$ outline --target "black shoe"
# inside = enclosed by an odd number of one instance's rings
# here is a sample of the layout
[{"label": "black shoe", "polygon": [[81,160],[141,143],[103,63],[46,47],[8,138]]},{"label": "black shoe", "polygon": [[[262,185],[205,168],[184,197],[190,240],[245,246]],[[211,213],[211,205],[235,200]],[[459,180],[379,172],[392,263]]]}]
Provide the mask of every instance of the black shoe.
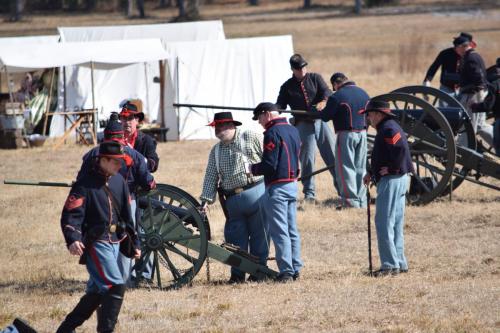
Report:
[{"label": "black shoe", "polygon": [[309,204],[316,204],[316,199],[313,197],[307,197],[304,199],[304,203]]},{"label": "black shoe", "polygon": [[404,269],[400,269],[399,272],[400,273],[408,273],[408,268]]},{"label": "black shoe", "polygon": [[300,279],[300,272],[295,272],[292,277],[294,281],[296,281]]},{"label": "black shoe", "polygon": [[15,318],[13,322],[13,324],[19,333],[37,333],[37,331],[33,328],[24,320],[20,318]]},{"label": "black shoe", "polygon": [[381,269],[374,272],[373,271],[373,276],[376,277],[381,277],[398,275],[400,272],[399,268],[394,268],[390,269]]},{"label": "black shoe", "polygon": [[339,205],[334,208],[338,211],[344,210],[343,209],[345,208],[341,205]]},{"label": "black shoe", "polygon": [[293,282],[294,280],[293,275],[289,274],[279,274],[277,278],[276,277],[276,282],[282,283],[286,283]]},{"label": "black shoe", "polygon": [[231,276],[227,283],[230,284],[240,284],[245,282],[245,276],[243,276],[231,275]]},{"label": "black shoe", "polygon": [[83,324],[83,322],[90,318],[92,314],[99,306],[102,300],[102,296],[100,294],[90,293],[86,293],[80,300],[72,312],[67,315],[65,319],[58,328],[57,333],[64,333],[73,332],[75,328],[76,328]]}]

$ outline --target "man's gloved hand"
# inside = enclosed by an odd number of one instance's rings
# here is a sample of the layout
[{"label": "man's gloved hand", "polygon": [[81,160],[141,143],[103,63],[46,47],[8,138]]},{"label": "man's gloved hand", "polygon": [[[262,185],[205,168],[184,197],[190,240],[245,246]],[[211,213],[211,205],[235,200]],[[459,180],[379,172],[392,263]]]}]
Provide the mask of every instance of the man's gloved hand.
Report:
[{"label": "man's gloved hand", "polygon": [[423,86],[430,87],[431,86],[431,82],[428,80],[424,80],[422,84]]}]

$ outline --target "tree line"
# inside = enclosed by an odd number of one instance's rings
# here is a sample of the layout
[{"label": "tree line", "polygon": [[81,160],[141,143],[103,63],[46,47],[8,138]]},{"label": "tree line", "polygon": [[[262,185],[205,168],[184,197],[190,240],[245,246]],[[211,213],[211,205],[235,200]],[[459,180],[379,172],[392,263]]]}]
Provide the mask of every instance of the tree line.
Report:
[{"label": "tree line", "polygon": [[[134,16],[134,8],[136,8],[140,18],[146,18],[145,2],[151,3],[155,3],[158,8],[178,7],[178,15],[174,21],[191,21],[200,19],[200,5],[205,4],[212,4],[215,0],[0,0],[0,11],[8,15],[8,20],[13,22],[22,20],[23,15],[32,10],[41,11],[50,11],[59,10],[75,12],[92,12],[100,9],[104,9],[114,11],[118,10],[123,11],[125,16],[130,18]],[[354,7],[354,13],[360,14],[362,6],[375,6],[398,3],[400,0],[352,0]],[[314,6],[313,0],[303,0],[303,8],[308,9]],[[244,0],[251,6],[260,6],[260,0]]]}]

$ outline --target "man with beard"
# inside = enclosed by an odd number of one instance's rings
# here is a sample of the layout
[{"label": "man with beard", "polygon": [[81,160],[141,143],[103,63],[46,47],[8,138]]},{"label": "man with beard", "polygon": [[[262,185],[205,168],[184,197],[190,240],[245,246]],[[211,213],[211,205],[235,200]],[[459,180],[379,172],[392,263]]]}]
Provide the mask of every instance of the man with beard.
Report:
[{"label": "man with beard", "polygon": [[[220,141],[211,149],[206,170],[201,197],[203,211],[207,211],[207,205],[213,203],[218,191],[220,200],[227,215],[224,230],[225,241],[237,246],[243,250],[259,258],[259,264],[267,265],[268,244],[264,213],[261,209],[261,200],[265,191],[263,176],[253,176],[248,172],[249,165],[260,161],[262,154],[262,136],[252,131],[243,131],[237,128],[242,123],[234,120],[231,112],[219,112],[214,115],[214,119],[208,126],[214,127],[216,136]],[[245,273],[236,268],[231,268],[231,276],[228,283],[240,283],[245,281]],[[248,280],[256,280],[252,275]]]}]

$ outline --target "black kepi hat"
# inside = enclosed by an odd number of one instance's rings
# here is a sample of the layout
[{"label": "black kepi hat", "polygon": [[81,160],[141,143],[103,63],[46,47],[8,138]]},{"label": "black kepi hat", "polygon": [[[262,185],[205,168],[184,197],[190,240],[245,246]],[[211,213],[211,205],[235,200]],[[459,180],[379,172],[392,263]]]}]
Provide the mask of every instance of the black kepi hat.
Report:
[{"label": "black kepi hat", "polygon": [[232,122],[235,126],[239,126],[243,124],[242,123],[238,121],[233,120],[233,117],[231,112],[219,112],[214,114],[214,120],[207,125],[207,126],[211,126],[213,127],[219,124]]},{"label": "black kepi hat", "polygon": [[124,152],[123,146],[119,143],[114,141],[105,141],[100,144],[99,149],[99,157],[106,157],[115,159],[119,159],[126,160],[126,156]]},{"label": "black kepi hat", "polygon": [[107,140],[112,140],[119,141],[123,140],[124,136],[124,132],[122,123],[115,119],[110,117],[110,118],[104,130],[104,139]]},{"label": "black kepi hat", "polygon": [[396,115],[391,112],[390,107],[390,103],[386,101],[374,99],[371,99],[366,106],[365,109],[360,111],[359,113],[362,114],[369,112],[380,112],[387,115],[392,117],[396,117]]},{"label": "black kepi hat", "polygon": [[252,119],[255,120],[257,120],[260,115],[261,114],[268,111],[279,111],[278,106],[275,104],[268,102],[263,102],[259,104],[258,104],[253,111],[253,115]]},{"label": "black kepi hat", "polygon": [[145,116],[143,112],[138,110],[138,107],[130,101],[126,101],[121,105],[122,109],[120,113],[120,117],[127,117],[131,115],[132,115],[140,120],[138,121],[143,121]]},{"label": "black kepi hat", "polygon": [[289,61],[292,68],[295,69],[299,70],[308,65],[308,64],[303,57],[299,54],[296,54],[292,55]]}]

